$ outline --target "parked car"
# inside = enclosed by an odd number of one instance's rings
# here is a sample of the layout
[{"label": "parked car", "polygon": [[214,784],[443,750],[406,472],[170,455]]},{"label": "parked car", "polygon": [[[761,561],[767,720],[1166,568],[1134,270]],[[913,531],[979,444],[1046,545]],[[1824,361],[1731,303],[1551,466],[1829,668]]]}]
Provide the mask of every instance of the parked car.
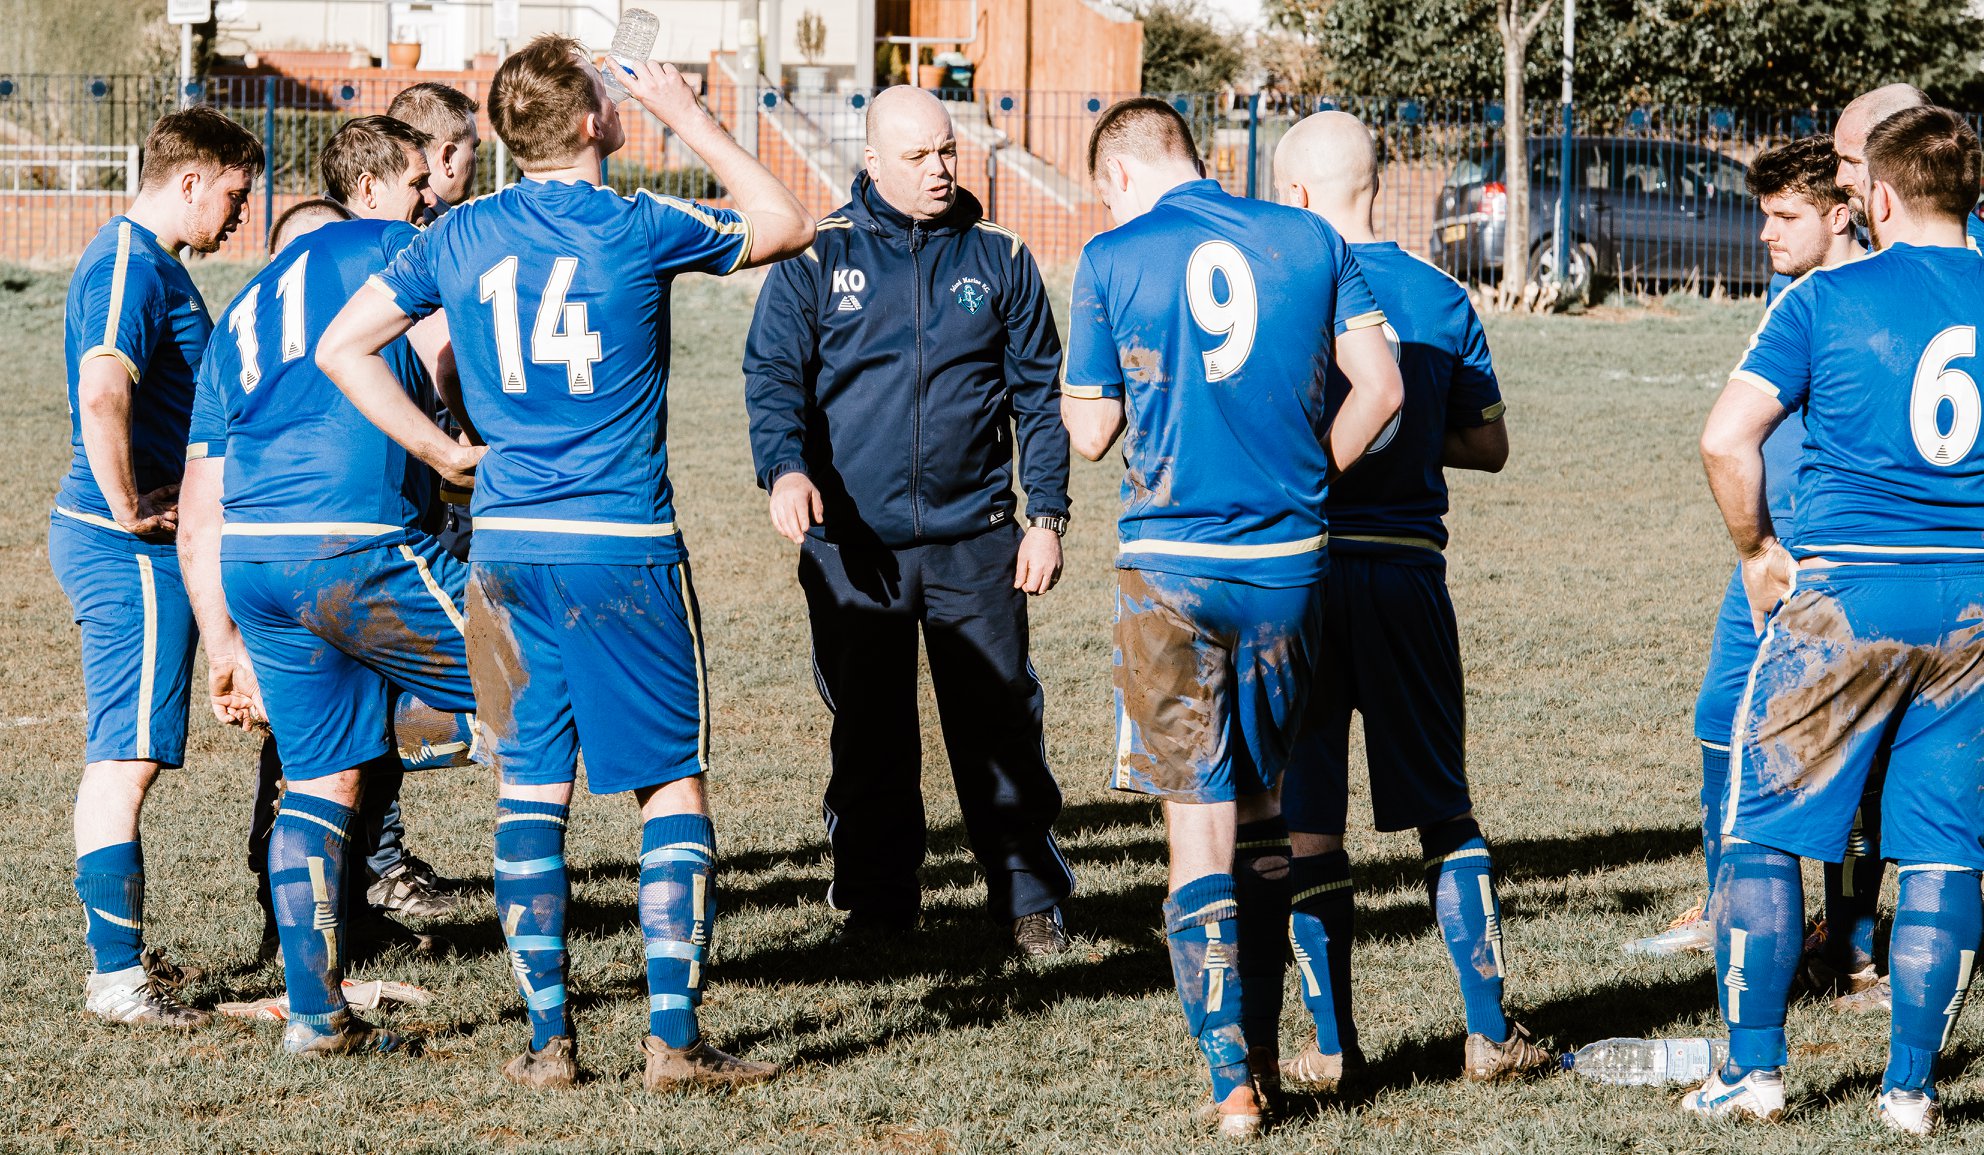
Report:
[{"label": "parked car", "polygon": [[[1767,247],[1758,238],[1763,216],[1745,190],[1746,166],[1700,144],[1642,138],[1573,137],[1572,185],[1565,206],[1571,245],[1569,280],[1580,295],[1599,277],[1655,286],[1693,279],[1735,287],[1766,284],[1771,276]],[[1430,250],[1433,262],[1464,282],[1499,279],[1508,214],[1503,149],[1497,143],[1474,147],[1452,170],[1440,191]],[[1555,271],[1561,138],[1540,136],[1529,141],[1531,270]]]}]

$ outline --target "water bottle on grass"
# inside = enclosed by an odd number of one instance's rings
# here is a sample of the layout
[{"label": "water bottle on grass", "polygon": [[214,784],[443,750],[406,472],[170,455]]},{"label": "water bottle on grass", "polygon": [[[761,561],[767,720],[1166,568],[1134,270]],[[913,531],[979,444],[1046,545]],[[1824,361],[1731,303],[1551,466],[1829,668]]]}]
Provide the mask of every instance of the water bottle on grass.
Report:
[{"label": "water bottle on grass", "polygon": [[1697,1037],[1674,1039],[1612,1038],[1593,1042],[1561,1057],[1562,1068],[1605,1084],[1640,1086],[1703,1081],[1727,1059],[1728,1040]]}]

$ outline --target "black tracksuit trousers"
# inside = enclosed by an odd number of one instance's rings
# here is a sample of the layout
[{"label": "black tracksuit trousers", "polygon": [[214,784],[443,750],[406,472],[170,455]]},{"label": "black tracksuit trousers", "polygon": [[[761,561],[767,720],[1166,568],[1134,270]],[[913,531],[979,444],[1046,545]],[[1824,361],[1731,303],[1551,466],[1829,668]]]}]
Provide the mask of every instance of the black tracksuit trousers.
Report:
[{"label": "black tracksuit trousers", "polygon": [[828,903],[836,908],[883,919],[912,918],[921,904],[918,871],[927,853],[918,700],[917,628],[922,627],[946,747],[970,845],[987,878],[989,914],[1005,921],[1052,908],[1069,895],[1075,882],[1051,835],[1063,799],[1046,762],[1043,735],[1044,692],[1029,662],[1026,594],[1012,587],[1021,532],[1010,520],[970,539],[898,548],[833,544],[807,537],[798,572],[808,601],[817,687],[832,713],[832,771],[823,806],[835,870]]}]

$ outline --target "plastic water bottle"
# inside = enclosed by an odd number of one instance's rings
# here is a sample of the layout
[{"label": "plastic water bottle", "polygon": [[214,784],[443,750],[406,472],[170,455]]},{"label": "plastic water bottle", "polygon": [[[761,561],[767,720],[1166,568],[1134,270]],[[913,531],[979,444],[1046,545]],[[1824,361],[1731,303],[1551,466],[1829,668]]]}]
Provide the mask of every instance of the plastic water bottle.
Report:
[{"label": "plastic water bottle", "polygon": [[1727,1039],[1697,1037],[1672,1039],[1612,1038],[1593,1042],[1561,1057],[1562,1068],[1602,1083],[1639,1086],[1702,1081],[1726,1060],[1728,1049]]}]

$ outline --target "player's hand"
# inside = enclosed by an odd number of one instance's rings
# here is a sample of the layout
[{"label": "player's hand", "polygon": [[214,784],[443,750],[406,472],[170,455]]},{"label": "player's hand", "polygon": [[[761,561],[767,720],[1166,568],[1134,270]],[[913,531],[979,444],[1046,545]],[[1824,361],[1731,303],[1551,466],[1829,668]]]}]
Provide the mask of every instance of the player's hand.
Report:
[{"label": "player's hand", "polygon": [[176,535],[178,514],[177,505],[180,486],[175,482],[139,496],[135,520],[120,523],[124,529],[139,537],[160,541],[172,540]]},{"label": "player's hand", "polygon": [[[674,65],[647,60],[635,61],[617,77],[621,85],[650,113],[671,129],[679,131],[685,125],[708,116],[701,106],[695,92]],[[610,58],[603,67],[618,68],[619,64]]]},{"label": "player's hand", "polygon": [[773,527],[779,534],[795,544],[802,543],[810,526],[824,524],[823,498],[806,474],[794,471],[784,474],[774,483],[769,501],[769,514]]},{"label": "player's hand", "polygon": [[473,490],[475,472],[480,461],[489,449],[486,445],[457,443],[447,460],[437,466],[437,471],[445,484],[459,490]]},{"label": "player's hand", "polygon": [[1796,562],[1777,538],[1765,540],[1759,552],[1741,562],[1741,575],[1746,595],[1750,604],[1754,631],[1760,634],[1769,615],[1789,594],[1794,583],[1797,569]]},{"label": "player's hand", "polygon": [[1055,586],[1061,574],[1063,560],[1060,536],[1050,529],[1034,527],[1025,532],[1018,551],[1017,568],[1014,586],[1030,595],[1041,595]]},{"label": "player's hand", "polygon": [[245,657],[209,654],[209,682],[210,706],[217,720],[226,725],[252,730],[267,726],[267,716],[260,699],[258,683]]}]

